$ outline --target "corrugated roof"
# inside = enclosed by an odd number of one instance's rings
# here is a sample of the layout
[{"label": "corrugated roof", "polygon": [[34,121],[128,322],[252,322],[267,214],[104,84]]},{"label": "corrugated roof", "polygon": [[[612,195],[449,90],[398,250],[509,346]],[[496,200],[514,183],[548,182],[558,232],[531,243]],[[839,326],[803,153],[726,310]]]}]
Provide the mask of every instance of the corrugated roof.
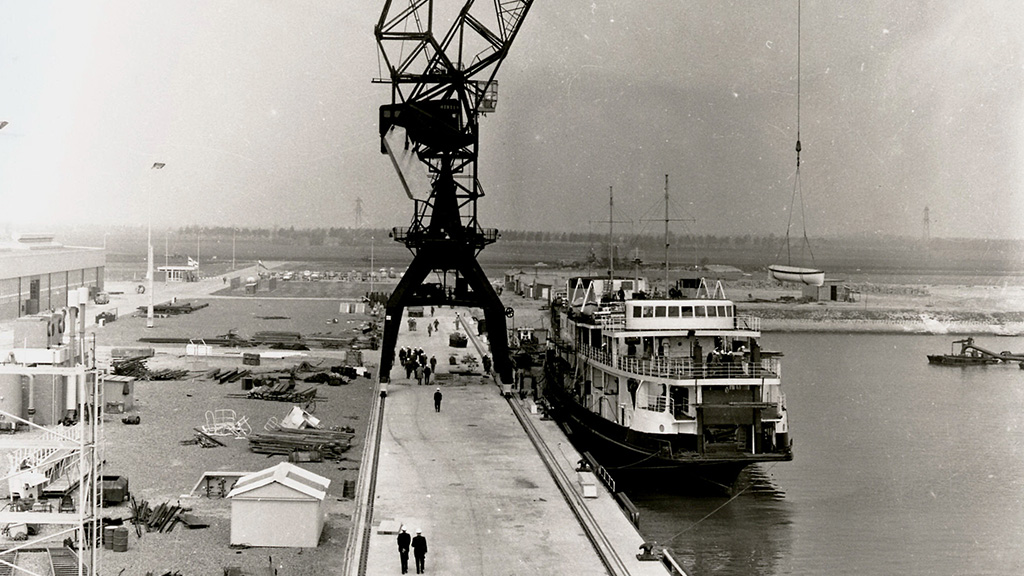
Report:
[{"label": "corrugated roof", "polygon": [[273,483],[278,483],[322,501],[325,497],[330,483],[329,479],[287,462],[283,462],[275,466],[244,476],[237,481],[227,497],[231,498]]}]

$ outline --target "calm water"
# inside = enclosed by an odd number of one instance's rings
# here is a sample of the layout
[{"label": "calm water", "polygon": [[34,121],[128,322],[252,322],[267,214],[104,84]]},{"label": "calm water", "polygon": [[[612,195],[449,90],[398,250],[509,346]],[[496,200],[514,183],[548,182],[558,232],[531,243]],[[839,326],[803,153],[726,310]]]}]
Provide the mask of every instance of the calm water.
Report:
[{"label": "calm water", "polygon": [[[859,575],[869,574],[934,575],[1024,575],[1024,372],[1016,364],[965,368],[929,366],[926,354],[949,352],[952,336],[778,334],[763,337],[764,348],[784,351],[784,383],[795,443],[795,461],[754,467],[746,478],[749,487],[734,499],[629,493],[641,511],[641,532],[678,553],[690,576],[729,575]],[[978,345],[998,351],[1024,352],[1024,338],[977,338]]]}]

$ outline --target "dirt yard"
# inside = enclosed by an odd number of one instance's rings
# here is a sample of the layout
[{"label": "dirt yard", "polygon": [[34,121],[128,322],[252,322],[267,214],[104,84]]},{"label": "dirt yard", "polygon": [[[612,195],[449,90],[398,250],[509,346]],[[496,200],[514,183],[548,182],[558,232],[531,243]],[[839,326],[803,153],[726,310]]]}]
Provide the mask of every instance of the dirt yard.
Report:
[{"label": "dirt yard", "polygon": [[[241,349],[215,348],[213,358],[185,357],[185,345],[153,345],[137,342],[140,336],[207,338],[233,331],[248,337],[260,330],[288,331],[356,339],[370,316],[339,314],[338,299],[226,298],[209,297],[184,300],[209,306],[186,315],[157,318],[153,329],[145,329],[145,317],[124,316],[95,330],[100,355],[111,347],[153,347],[158,353],[148,364],[149,370],[188,369],[188,376],[182,380],[136,382],[134,412],[106,415],[103,474],[128,476],[130,491],[137,501],[147,500],[153,506],[166,502],[189,507],[210,527],[192,530],[178,524],[171,533],[144,533],[139,537],[130,530],[128,552],[120,553],[104,550],[101,564],[106,574],[180,571],[184,574],[220,574],[225,566],[240,566],[250,571],[273,564],[280,575],[326,573],[340,571],[353,502],[342,497],[344,480],[356,480],[373,386],[371,378],[358,378],[343,386],[298,382],[296,389],[318,388],[315,415],[325,427],[351,427],[356,432],[351,448],[341,462],[301,463],[302,467],[330,479],[328,517],[319,547],[314,549],[274,548],[233,549],[230,545],[230,505],[227,499],[190,493],[205,471],[257,472],[287,459],[283,456],[267,456],[251,452],[246,438],[219,437],[227,446],[208,448],[182,442],[194,439],[194,428],[203,426],[212,410],[231,409],[258,433],[271,418],[282,419],[292,407],[290,403],[244,398],[241,381],[223,385],[205,375],[214,369],[250,368],[256,374],[288,370],[303,361],[322,368],[345,364],[346,352],[320,349],[282,353],[295,355],[279,359],[262,359],[260,367],[242,365]],[[104,516],[126,518],[132,514],[127,504],[104,509]],[[376,352],[361,349],[363,364],[372,368],[379,360]],[[123,425],[122,416],[139,416],[140,425]]]}]

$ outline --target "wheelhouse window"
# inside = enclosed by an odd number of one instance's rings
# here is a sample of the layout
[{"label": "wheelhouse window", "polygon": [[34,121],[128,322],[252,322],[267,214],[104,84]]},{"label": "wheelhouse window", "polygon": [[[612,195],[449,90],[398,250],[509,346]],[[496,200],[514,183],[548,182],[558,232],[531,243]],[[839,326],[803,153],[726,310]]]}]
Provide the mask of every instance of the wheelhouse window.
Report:
[{"label": "wheelhouse window", "polygon": [[643,317],[646,318],[650,318],[654,317],[654,310],[653,306],[643,306]]},{"label": "wheelhouse window", "polygon": [[675,318],[680,317],[680,310],[679,306],[668,306],[668,317]]},{"label": "wheelhouse window", "polygon": [[694,313],[695,317],[702,318],[706,316],[706,311],[704,306],[695,306],[694,309]]},{"label": "wheelhouse window", "polygon": [[635,318],[641,318],[642,316],[642,306],[633,306],[632,311],[632,317]]},{"label": "wheelhouse window", "polygon": [[655,317],[662,318],[666,317],[667,307],[663,305],[660,305],[655,307]]},{"label": "wheelhouse window", "polygon": [[682,317],[694,317],[694,308],[690,306],[680,306],[680,313]]}]

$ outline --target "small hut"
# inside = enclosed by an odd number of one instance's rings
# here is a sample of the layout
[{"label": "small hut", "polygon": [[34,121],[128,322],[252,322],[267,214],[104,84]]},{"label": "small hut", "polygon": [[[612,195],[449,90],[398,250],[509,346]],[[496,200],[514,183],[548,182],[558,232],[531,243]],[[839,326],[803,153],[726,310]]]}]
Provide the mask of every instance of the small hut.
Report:
[{"label": "small hut", "polygon": [[856,301],[857,291],[853,289],[843,279],[832,279],[826,278],[822,286],[810,285],[802,286],[802,296],[808,300],[822,302],[826,301],[841,302],[852,302]]},{"label": "small hut", "polygon": [[326,517],[326,495],[330,480],[286,462],[242,477],[235,484],[227,496],[231,501],[231,545],[241,545],[271,547],[317,547]]}]

